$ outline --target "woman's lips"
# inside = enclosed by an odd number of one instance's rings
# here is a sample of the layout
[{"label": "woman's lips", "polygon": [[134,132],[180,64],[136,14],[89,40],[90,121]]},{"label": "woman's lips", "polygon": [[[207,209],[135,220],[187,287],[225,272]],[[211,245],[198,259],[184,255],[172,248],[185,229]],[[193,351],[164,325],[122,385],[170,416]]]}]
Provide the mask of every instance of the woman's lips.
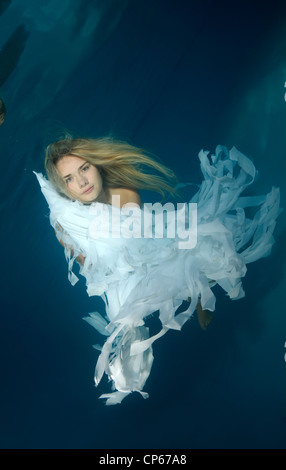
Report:
[{"label": "woman's lips", "polygon": [[94,186],[91,187],[85,191],[84,192],[83,194],[87,194],[91,192],[93,190]]}]

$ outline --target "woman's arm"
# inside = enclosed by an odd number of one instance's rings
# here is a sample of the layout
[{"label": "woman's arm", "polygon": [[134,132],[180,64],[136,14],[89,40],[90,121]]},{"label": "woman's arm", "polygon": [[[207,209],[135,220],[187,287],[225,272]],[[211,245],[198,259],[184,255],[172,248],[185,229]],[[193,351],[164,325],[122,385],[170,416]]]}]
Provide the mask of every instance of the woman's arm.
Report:
[{"label": "woman's arm", "polygon": [[[83,265],[85,261],[85,257],[84,256],[80,254],[80,256],[79,254],[76,258],[76,261],[80,262],[78,263],[82,265]],[[63,247],[65,247],[64,242],[60,239],[59,241]],[[71,253],[73,257],[73,249],[71,246]]]},{"label": "woman's arm", "polygon": [[[82,265],[83,265],[85,261],[85,257],[81,254],[76,257],[76,261],[80,262],[78,263]],[[65,248],[65,245],[62,239],[59,239],[60,244]],[[73,257],[73,247],[71,247],[71,253]],[[57,235],[56,229],[55,232]]]}]

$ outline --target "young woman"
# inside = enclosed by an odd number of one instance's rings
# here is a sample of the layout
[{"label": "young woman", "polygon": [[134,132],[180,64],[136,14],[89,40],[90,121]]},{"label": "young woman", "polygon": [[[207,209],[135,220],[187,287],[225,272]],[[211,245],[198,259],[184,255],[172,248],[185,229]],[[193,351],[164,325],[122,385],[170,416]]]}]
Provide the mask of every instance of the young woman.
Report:
[{"label": "young woman", "polygon": [[[229,151],[223,146],[218,147],[210,159],[207,152],[201,151],[199,155],[204,179],[198,191],[189,204],[143,206],[139,190],[157,190],[162,196],[176,193],[176,177],[172,171],[134,146],[108,138],[96,139],[66,139],[49,145],[46,152],[45,164],[48,180],[40,174],[36,174],[50,208],[50,220],[60,242],[64,247],[69,267],[69,278],[72,284],[78,280],[71,268],[75,259],[80,263],[80,272],[86,279],[88,295],[100,295],[105,302],[106,318],[94,311],[86,320],[106,338],[96,365],[95,380],[97,385],[105,372],[112,381],[113,392],[100,396],[107,399],[107,404],[118,403],[131,392],[137,391],[147,398],[147,393],[142,391],[150,372],[153,360],[152,343],[171,329],[180,330],[197,308],[200,325],[204,328],[209,324],[216,303],[212,288],[216,283],[234,300],[244,296],[241,279],[246,274],[246,264],[269,254],[274,241],[272,235],[279,210],[279,190],[275,187],[267,196],[241,197],[241,192],[255,180],[256,169],[249,159],[234,148]],[[144,319],[158,310],[162,330],[150,337]],[[245,209],[258,205],[258,209],[253,219],[246,217]]]}]

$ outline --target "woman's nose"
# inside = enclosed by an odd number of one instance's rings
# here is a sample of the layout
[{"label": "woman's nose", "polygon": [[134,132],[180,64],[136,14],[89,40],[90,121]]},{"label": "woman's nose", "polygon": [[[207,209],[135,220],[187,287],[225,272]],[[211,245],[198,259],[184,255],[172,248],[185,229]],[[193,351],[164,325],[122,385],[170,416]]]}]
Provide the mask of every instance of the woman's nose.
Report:
[{"label": "woman's nose", "polygon": [[88,183],[88,181],[86,177],[82,175],[78,176],[78,183],[80,188],[81,188],[87,185]]}]

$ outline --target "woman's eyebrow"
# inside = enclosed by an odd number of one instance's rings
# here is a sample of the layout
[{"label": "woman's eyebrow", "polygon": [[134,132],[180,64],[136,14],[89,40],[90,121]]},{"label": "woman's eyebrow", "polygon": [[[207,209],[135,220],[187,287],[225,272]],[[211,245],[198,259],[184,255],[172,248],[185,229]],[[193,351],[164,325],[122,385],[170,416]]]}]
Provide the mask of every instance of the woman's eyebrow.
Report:
[{"label": "woman's eyebrow", "polygon": [[[80,170],[87,162],[86,160],[77,170]],[[63,176],[64,179],[71,176],[71,174],[67,174],[69,175]]]}]

